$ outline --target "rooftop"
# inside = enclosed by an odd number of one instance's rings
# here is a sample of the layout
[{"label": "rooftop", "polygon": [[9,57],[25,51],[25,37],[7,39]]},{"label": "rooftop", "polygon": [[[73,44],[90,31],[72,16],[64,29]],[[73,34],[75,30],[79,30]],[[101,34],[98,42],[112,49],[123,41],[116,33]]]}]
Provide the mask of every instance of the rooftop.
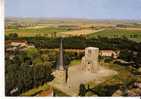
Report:
[{"label": "rooftop", "polygon": [[99,48],[95,47],[88,47],[84,49],[90,49],[97,50],[95,49],[99,50]]}]

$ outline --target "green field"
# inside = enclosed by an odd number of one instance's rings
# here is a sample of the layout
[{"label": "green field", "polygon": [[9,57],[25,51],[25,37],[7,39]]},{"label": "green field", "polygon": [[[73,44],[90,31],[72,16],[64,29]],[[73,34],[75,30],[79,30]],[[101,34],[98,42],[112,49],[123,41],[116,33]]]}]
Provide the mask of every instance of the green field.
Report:
[{"label": "green field", "polygon": [[81,60],[72,60],[69,65],[71,66],[80,64],[81,62]]},{"label": "green field", "polygon": [[51,32],[52,34],[55,33],[69,31],[67,29],[53,28],[39,28],[35,29],[8,29],[10,30],[6,29],[6,35],[9,35],[11,33],[16,33],[19,35],[17,36],[23,37],[27,37],[31,36],[29,37],[40,36],[50,36]]},{"label": "green field", "polygon": [[92,34],[91,34],[87,36],[91,38],[94,37],[99,37],[97,36],[103,37],[116,38],[125,36],[126,37],[132,40],[139,42],[141,42],[141,30],[132,30],[118,29],[105,29],[105,30],[98,32],[96,32]]}]

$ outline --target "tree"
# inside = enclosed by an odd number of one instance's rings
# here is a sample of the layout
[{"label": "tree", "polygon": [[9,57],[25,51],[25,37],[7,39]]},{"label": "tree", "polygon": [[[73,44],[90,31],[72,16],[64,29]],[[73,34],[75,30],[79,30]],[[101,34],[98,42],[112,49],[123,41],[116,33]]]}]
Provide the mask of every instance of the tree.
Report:
[{"label": "tree", "polygon": [[85,96],[86,90],[85,85],[84,84],[80,84],[79,91],[79,95],[81,96]]},{"label": "tree", "polygon": [[13,39],[17,39],[18,38],[18,34],[16,33],[11,33],[10,35],[9,33],[9,38],[13,40]]},{"label": "tree", "polygon": [[[5,70],[6,80],[5,78],[6,86],[6,90],[5,92],[7,96],[12,95],[18,95],[22,92],[24,92],[34,87],[36,87],[43,84],[44,83],[53,80],[54,77],[51,75],[52,71],[52,64],[49,59],[48,53],[43,55],[41,55],[41,54],[37,49],[33,48],[30,48],[25,51],[26,52],[15,51],[15,53],[11,53],[11,55],[14,55],[14,58],[12,60],[9,58],[9,54],[6,54],[6,66]],[[10,94],[10,91],[16,88],[17,88],[18,88],[18,91],[16,93],[12,94]],[[33,64],[29,64],[30,61]]]},{"label": "tree", "polygon": [[127,61],[131,61],[131,59],[133,55],[131,54],[132,53],[127,50],[124,50],[120,52],[119,57],[119,58],[124,60]]}]

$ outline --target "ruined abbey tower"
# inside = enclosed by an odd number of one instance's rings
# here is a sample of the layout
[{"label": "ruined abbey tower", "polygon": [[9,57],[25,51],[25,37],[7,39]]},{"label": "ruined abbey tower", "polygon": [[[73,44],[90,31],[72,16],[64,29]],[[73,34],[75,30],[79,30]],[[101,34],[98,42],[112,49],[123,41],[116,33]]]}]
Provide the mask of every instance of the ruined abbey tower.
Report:
[{"label": "ruined abbey tower", "polygon": [[92,72],[92,73],[97,71],[98,69],[98,62],[99,48],[93,47],[89,47],[85,48],[85,55],[86,56],[82,57],[81,65],[81,69],[84,71],[87,71]]}]

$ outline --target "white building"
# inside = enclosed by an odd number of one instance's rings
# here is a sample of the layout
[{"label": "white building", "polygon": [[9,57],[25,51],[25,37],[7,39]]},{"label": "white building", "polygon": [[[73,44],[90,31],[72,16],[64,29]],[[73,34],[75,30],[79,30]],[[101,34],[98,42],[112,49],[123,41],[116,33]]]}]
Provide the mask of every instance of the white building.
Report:
[{"label": "white building", "polygon": [[118,58],[120,52],[118,50],[117,52],[112,50],[100,50],[99,55],[102,56],[106,57],[105,56],[107,57],[111,57],[116,59],[117,58]]}]

